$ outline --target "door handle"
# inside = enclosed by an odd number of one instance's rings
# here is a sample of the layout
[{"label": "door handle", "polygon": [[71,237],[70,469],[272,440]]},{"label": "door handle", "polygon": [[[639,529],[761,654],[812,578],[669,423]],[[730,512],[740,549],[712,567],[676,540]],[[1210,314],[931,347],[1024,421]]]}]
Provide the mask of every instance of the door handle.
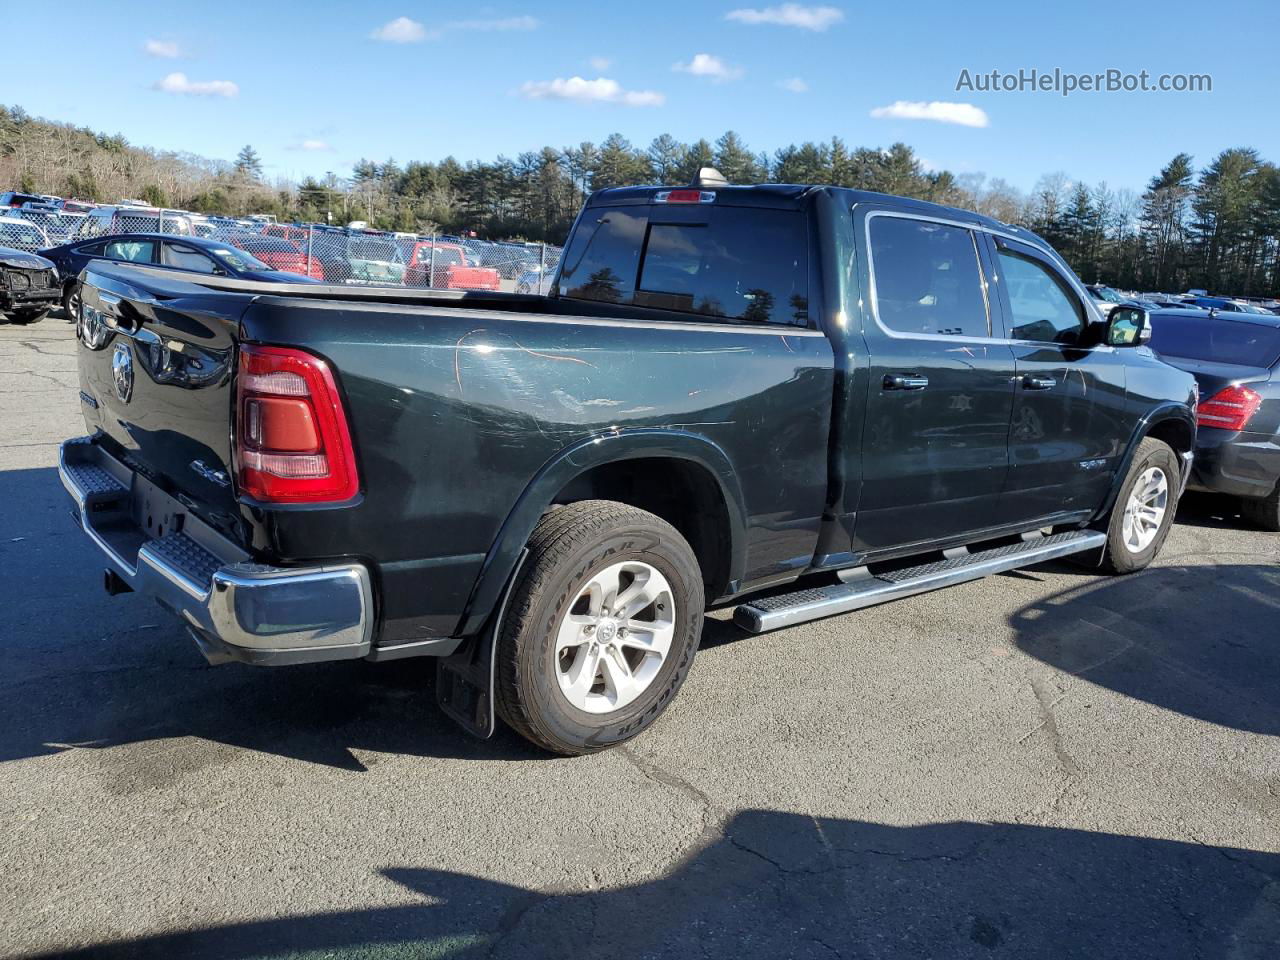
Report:
[{"label": "door handle", "polygon": [[1027,375],[1022,378],[1022,383],[1024,388],[1030,390],[1046,390],[1051,389],[1056,386],[1057,380],[1052,377],[1045,377],[1034,375]]},{"label": "door handle", "polygon": [[923,390],[928,386],[929,382],[928,378],[923,376],[907,374],[886,374],[883,380],[883,390]]}]

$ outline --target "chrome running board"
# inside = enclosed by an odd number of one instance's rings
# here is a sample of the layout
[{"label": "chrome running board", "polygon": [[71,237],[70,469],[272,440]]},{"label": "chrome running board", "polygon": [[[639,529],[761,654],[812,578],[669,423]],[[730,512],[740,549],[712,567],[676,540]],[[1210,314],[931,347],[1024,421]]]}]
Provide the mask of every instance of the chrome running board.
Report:
[{"label": "chrome running board", "polygon": [[842,583],[799,590],[785,594],[749,601],[738,606],[734,612],[734,622],[745,630],[758,633],[856,610],[1069,555],[1103,547],[1106,541],[1105,533],[1093,531],[1073,531],[1025,539],[1018,543],[973,552],[966,550],[963,555],[948,555],[945,559],[912,567],[873,574],[863,568],[839,572]]}]

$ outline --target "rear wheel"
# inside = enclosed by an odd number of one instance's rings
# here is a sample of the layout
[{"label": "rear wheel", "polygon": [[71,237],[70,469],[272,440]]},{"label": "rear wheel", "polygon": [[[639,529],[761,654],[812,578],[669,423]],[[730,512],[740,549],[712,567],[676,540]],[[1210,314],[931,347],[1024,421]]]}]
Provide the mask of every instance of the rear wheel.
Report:
[{"label": "rear wheel", "polygon": [[1265,530],[1273,532],[1280,532],[1280,480],[1267,497],[1258,499],[1251,498],[1242,500],[1241,507],[1242,514],[1246,519]]},{"label": "rear wheel", "polygon": [[1166,539],[1176,511],[1180,472],[1176,454],[1166,443],[1147,437],[1139,445],[1111,513],[1107,531],[1107,542],[1103,553],[1102,568],[1113,573],[1128,573],[1143,569],[1151,563]]},{"label": "rear wheel", "polygon": [[497,706],[504,719],[523,736],[547,750],[569,756],[593,752],[626,741],[650,726],[671,702],[689,672],[701,632],[704,596],[700,568],[688,543],[672,526],[650,513],[612,501],[585,501],[554,510],[542,518],[529,541],[529,554],[512,594],[497,647]]}]

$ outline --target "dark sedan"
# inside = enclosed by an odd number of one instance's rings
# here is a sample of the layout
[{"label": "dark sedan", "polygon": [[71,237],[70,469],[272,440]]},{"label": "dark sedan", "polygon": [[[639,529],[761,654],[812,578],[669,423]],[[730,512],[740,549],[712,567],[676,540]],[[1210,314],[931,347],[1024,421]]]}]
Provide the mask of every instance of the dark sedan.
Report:
[{"label": "dark sedan", "polygon": [[78,311],[78,276],[90,261],[104,259],[242,279],[297,283],[319,282],[297,273],[274,269],[249,253],[221,240],[163,234],[131,233],[85,239],[40,251],[41,255],[54,263],[63,279],[62,301],[69,319],[75,319]]},{"label": "dark sedan", "polygon": [[1240,498],[1244,516],[1266,529],[1280,532],[1280,317],[1246,313],[1225,313],[1214,316],[1186,311],[1161,311],[1152,316],[1153,337],[1151,344],[1163,360],[1194,375],[1200,389],[1196,451],[1189,488],[1228,494]]}]

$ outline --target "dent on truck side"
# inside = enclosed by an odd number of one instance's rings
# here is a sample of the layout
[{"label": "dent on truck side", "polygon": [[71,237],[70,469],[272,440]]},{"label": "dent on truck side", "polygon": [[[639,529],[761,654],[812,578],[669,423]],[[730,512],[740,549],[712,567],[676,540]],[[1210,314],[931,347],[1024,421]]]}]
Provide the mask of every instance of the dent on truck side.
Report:
[{"label": "dent on truck side", "polygon": [[264,298],[247,313],[243,330],[249,339],[303,344],[333,362],[345,393],[365,496],[349,509],[273,515],[271,547],[282,557],[364,556],[374,564],[381,588],[384,643],[452,635],[483,622],[535,520],[576,473],[610,460],[665,455],[699,464],[717,479],[732,521],[732,578],[744,585],[799,573],[813,558],[826,492],[833,359],[826,338],[817,331],[790,327],[750,328],[715,322],[648,322],[425,306],[308,302],[303,310],[286,300]]}]

